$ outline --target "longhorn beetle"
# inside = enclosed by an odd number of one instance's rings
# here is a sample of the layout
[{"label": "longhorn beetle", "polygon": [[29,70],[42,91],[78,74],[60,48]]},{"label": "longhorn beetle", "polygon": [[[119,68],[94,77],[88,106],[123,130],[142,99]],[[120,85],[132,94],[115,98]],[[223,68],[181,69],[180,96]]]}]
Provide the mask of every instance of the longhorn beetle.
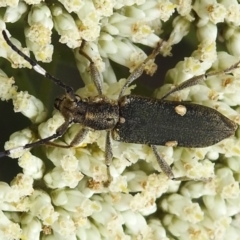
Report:
[{"label": "longhorn beetle", "polygon": [[50,143],[50,141],[63,135],[66,131],[71,123],[77,123],[83,126],[82,130],[76,134],[69,146],[60,146],[63,147],[72,147],[80,143],[85,137],[90,130],[107,130],[105,152],[105,158],[109,176],[110,178],[109,167],[113,158],[111,144],[111,138],[117,141],[150,145],[161,169],[171,179],[175,178],[170,167],[157,151],[156,145],[173,146],[178,146],[192,148],[205,147],[213,145],[234,134],[238,125],[214,109],[204,106],[187,102],[172,101],[164,100],[171,94],[197,84],[210,76],[228,73],[239,67],[240,61],[228,68],[222,71],[207,73],[192,78],[184,82],[167,93],[160,99],[150,98],[133,95],[124,95],[126,88],[143,73],[145,64],[151,59],[154,59],[159,53],[161,48],[162,42],[158,43],[157,47],[153,51],[129,76],[119,95],[118,100],[111,100],[102,94],[102,90],[100,74],[91,58],[81,49],[80,53],[90,61],[90,73],[99,95],[95,97],[82,98],[74,93],[73,88],[64,84],[63,82],[46,72],[38,63],[27,56],[16,47],[9,39],[6,32],[3,29],[2,33],[5,40],[11,48],[31,64],[34,70],[43,75],[65,90],[65,94],[55,100],[55,108],[59,110],[64,117],[65,121],[52,136],[12,149],[6,150],[0,153],[0,157],[7,156],[16,151],[34,147],[41,144],[47,144],[55,146],[59,146],[58,144]]}]

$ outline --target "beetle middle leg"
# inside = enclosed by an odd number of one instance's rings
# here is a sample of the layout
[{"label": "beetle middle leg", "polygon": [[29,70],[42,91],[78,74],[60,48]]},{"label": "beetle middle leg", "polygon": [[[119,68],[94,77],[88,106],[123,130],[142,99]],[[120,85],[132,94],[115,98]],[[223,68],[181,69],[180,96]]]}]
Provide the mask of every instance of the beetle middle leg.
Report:
[{"label": "beetle middle leg", "polygon": [[119,98],[122,97],[127,88],[130,84],[141,76],[144,70],[144,68],[147,62],[152,59],[156,59],[155,58],[160,52],[161,46],[162,48],[163,41],[159,41],[157,45],[153,50],[151,54],[140,64],[139,64],[129,76],[126,81],[126,82],[121,90],[120,95],[119,93]]},{"label": "beetle middle leg", "polygon": [[63,148],[71,148],[76,146],[80,144],[86,137],[90,130],[91,129],[86,128],[82,128],[74,137],[72,141],[71,141],[69,145],[64,145],[53,142],[47,142],[45,145],[53,146]]}]

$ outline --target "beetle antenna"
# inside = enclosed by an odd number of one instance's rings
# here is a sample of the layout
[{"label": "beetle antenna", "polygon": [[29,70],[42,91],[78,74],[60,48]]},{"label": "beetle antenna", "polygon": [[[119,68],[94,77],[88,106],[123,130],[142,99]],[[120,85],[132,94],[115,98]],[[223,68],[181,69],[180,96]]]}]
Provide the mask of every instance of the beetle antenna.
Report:
[{"label": "beetle antenna", "polygon": [[29,57],[25,54],[18,48],[13,44],[7,35],[6,31],[4,29],[2,32],[3,37],[7,43],[11,48],[28,62],[29,62],[35,71],[44,76],[48,79],[52,81],[57,85],[64,89],[68,94],[74,97],[74,93],[73,88],[67,85],[66,85],[61,81],[49,73],[43,68],[34,60]]}]

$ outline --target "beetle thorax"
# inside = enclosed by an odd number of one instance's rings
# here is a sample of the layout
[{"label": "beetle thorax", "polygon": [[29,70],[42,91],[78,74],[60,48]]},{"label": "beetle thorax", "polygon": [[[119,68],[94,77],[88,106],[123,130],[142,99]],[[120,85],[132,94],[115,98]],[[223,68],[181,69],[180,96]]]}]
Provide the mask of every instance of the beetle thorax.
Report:
[{"label": "beetle thorax", "polygon": [[82,124],[84,127],[88,127],[95,130],[109,130],[113,128],[117,124],[119,117],[119,111],[118,102],[107,98],[104,96],[99,96],[86,98],[82,98],[77,95],[71,97],[66,94],[61,97],[55,100],[55,107],[61,112],[65,119],[70,122]]}]

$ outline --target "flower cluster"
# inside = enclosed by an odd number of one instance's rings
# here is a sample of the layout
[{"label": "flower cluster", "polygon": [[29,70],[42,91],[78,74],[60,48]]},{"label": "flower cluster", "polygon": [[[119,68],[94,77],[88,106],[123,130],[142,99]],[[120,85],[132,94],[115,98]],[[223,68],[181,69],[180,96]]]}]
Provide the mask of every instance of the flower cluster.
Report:
[{"label": "flower cluster", "polygon": [[[240,150],[239,129],[235,135],[213,146],[196,149],[173,147],[157,147],[161,155],[171,167],[176,177],[187,177],[190,181],[182,182],[168,179],[161,170],[150,147],[143,145],[118,142],[112,141],[113,161],[110,167],[112,180],[108,187],[104,184],[108,179],[104,153],[106,133],[102,131],[90,131],[84,140],[76,148],[61,148],[52,145],[43,147],[46,156],[34,155],[28,150],[17,151],[11,154],[11,158],[18,158],[18,163],[23,172],[17,175],[10,184],[0,181],[0,239],[41,239],[45,240],[108,239],[185,239],[239,239],[240,199]],[[12,1],[4,0],[0,2],[1,9],[0,31],[5,30],[9,36],[8,26],[14,27],[18,22],[22,24],[27,46],[23,48],[18,40],[12,37],[11,41],[28,56],[31,50],[37,61],[51,62],[55,45],[52,39],[53,30],[57,32],[60,42],[73,51],[78,69],[86,86],[75,92],[82,97],[96,96],[98,93],[89,73],[89,61],[79,53],[79,47],[84,44],[84,52],[92,59],[98,70],[103,81],[103,94],[112,99],[117,99],[126,79],[118,79],[111,65],[111,61],[128,68],[130,73],[148,56],[138,45],[143,45],[154,48],[161,39],[159,35],[165,32],[165,26],[172,26],[169,38],[165,39],[161,51],[162,56],[171,56],[172,46],[179,43],[191,31],[191,35],[195,34],[198,48],[167,72],[164,85],[155,91],[155,97],[160,98],[175,86],[193,77],[204,73],[210,69],[215,71],[224,70],[239,60],[240,50],[239,46],[240,4],[235,0],[225,0],[220,3],[215,0],[196,0],[193,5],[191,0],[176,1],[166,0],[106,0],[102,1],[80,0],[61,0],[50,3],[38,0]],[[15,148],[53,135],[64,122],[63,116],[55,110],[51,118],[47,119],[47,109],[41,101],[27,92],[18,91],[13,79],[0,69],[0,97],[1,101],[12,100],[15,112],[20,112],[39,128],[36,132],[30,127],[12,134],[9,141],[5,143],[5,149]],[[240,101],[240,70],[236,69],[230,74],[222,74],[208,78],[202,83],[170,95],[169,99],[180,101],[190,101],[214,108],[240,125],[239,107]],[[11,49],[0,33],[0,56],[11,63],[12,68],[32,67],[29,63]],[[73,124],[63,136],[53,143],[61,145],[69,145],[82,126]],[[152,61],[148,61],[145,71],[152,76],[158,67]],[[224,44],[229,53],[216,51],[220,41]],[[135,85],[131,85],[123,94],[130,94]]]}]

